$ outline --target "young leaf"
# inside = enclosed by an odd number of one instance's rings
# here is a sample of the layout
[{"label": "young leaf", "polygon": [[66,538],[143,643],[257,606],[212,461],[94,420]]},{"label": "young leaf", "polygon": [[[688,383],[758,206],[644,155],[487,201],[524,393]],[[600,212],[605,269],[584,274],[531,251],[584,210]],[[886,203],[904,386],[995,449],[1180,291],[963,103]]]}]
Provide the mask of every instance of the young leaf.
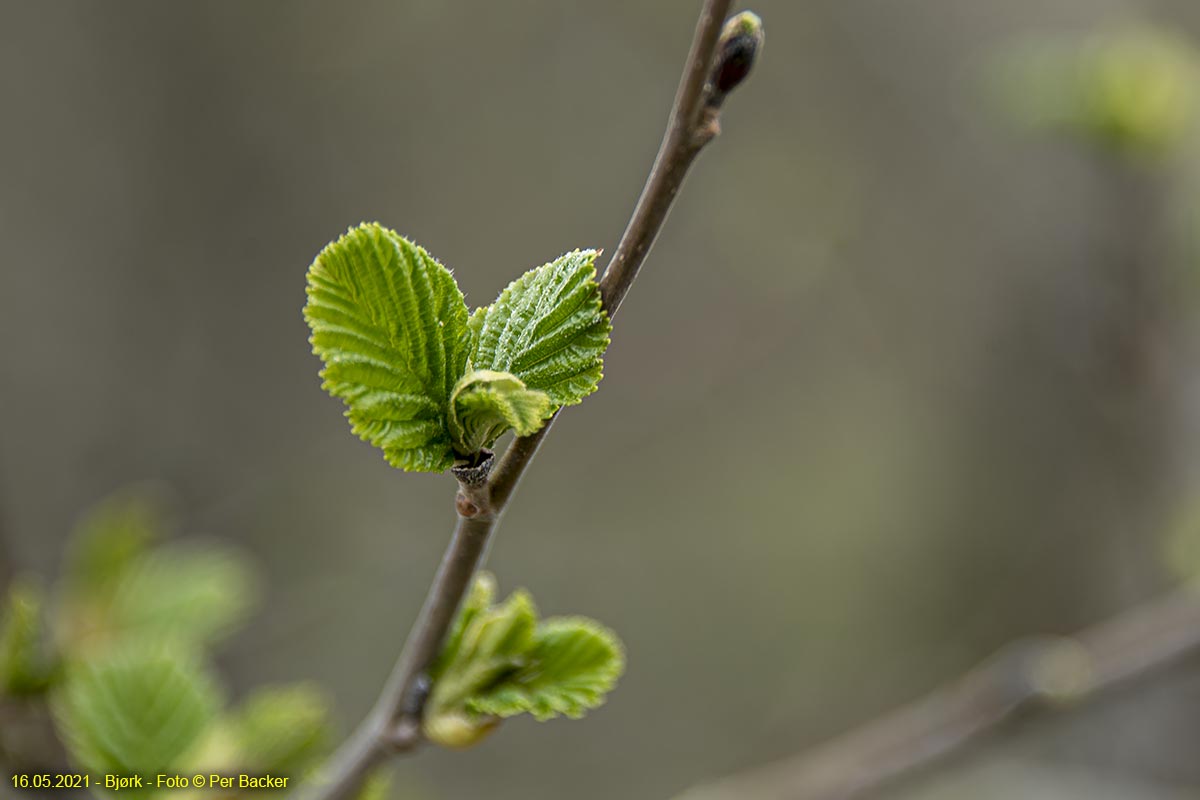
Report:
[{"label": "young leaf", "polygon": [[54,667],[45,650],[42,610],[42,594],[37,584],[17,579],[9,588],[7,606],[0,617],[0,694],[18,695],[39,693],[47,689],[53,677]]},{"label": "young leaf", "polygon": [[185,754],[198,742],[219,709],[219,698],[213,682],[197,662],[180,652],[157,647],[124,647],[71,666],[53,705],[59,732],[77,766],[97,773],[120,775],[150,775],[182,768]]},{"label": "young leaf", "polygon": [[491,608],[497,588],[495,576],[488,571],[480,571],[475,576],[471,589],[466,596],[448,633],[438,658],[430,669],[430,678],[436,682],[448,667],[458,659],[465,633],[479,615]]},{"label": "young leaf", "polygon": [[461,708],[468,698],[494,684],[500,677],[524,664],[526,655],[533,646],[537,615],[531,599],[527,593],[517,590],[501,605],[493,607],[476,615],[463,632],[456,657],[435,680],[428,706],[435,712],[439,710]]},{"label": "young leaf", "polygon": [[588,619],[577,617],[551,618],[537,624],[534,606],[526,593],[517,591],[502,605],[489,607],[495,590],[494,578],[482,572],[461,610],[439,658],[430,674],[433,685],[423,727],[426,738],[447,747],[470,747],[495,728],[501,718],[529,712],[541,721],[560,715],[579,718],[586,710],[600,706],[623,670],[624,658],[620,643],[612,632]]},{"label": "young leaf", "polygon": [[464,376],[455,388],[450,401],[448,427],[455,451],[461,456],[468,456],[490,446],[500,435],[512,428],[520,437],[536,432],[553,408],[547,393],[528,389],[522,381],[511,374],[484,370],[475,370]]},{"label": "young leaf", "polygon": [[326,696],[315,687],[305,683],[291,686],[260,688],[249,697],[235,715],[232,723],[241,770],[265,773],[298,774],[314,766],[327,749],[331,733],[329,725],[330,704]]},{"label": "young leaf", "polygon": [[157,548],[129,566],[125,580],[116,588],[108,615],[107,626],[112,636],[135,635],[156,639],[174,638],[184,643],[208,644],[229,632],[243,619],[252,606],[254,595],[254,573],[241,554],[230,549],[193,543],[167,545]]},{"label": "young leaf", "polygon": [[570,252],[550,263],[530,271],[511,283],[491,306],[477,310],[470,319],[471,343],[471,363],[474,369],[511,373],[522,381],[528,389],[543,391],[549,396],[554,408],[577,403],[596,389],[602,374],[602,356],[608,345],[611,326],[602,308],[599,288],[594,279],[596,250]]},{"label": "young leaf", "polygon": [[311,344],[326,366],[321,373],[326,390],[344,401],[354,434],[383,450],[388,463],[406,470],[437,472],[450,468],[454,458],[446,424],[447,406],[456,383],[466,370],[468,340],[466,303],[450,272],[424,250],[376,223],[364,223],[327,246],[309,269],[305,317],[312,330]]},{"label": "young leaf", "polygon": [[528,663],[485,691],[471,697],[466,707],[475,713],[503,718],[529,712],[540,721],[563,715],[573,718],[581,717],[586,711],[602,704],[624,669],[624,658],[620,642],[611,631],[584,617],[549,618],[538,625]]}]

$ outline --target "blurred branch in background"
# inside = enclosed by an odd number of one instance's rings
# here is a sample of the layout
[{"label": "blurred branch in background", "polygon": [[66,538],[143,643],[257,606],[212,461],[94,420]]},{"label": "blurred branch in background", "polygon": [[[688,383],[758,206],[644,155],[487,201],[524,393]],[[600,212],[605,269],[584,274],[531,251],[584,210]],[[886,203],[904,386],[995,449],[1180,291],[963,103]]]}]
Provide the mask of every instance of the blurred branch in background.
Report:
[{"label": "blurred branch in background", "polygon": [[931,766],[998,728],[1020,712],[1053,711],[1072,707],[1128,682],[1147,677],[1200,649],[1200,595],[1188,586],[1068,637],[1040,636],[1015,641],[954,682],[807,753],[695,788],[680,796],[678,800],[845,800],[865,796],[900,778]]}]

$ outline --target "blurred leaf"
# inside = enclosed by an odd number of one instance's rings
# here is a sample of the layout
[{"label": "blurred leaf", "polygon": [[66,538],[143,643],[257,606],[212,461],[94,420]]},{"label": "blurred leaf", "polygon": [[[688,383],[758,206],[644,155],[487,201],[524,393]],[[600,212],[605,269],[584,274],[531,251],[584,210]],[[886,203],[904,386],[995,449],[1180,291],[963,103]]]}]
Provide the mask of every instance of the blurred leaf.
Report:
[{"label": "blurred leaf", "polygon": [[359,791],[355,800],[386,800],[390,795],[392,781],[390,772],[383,767],[372,772],[364,782],[362,787]]},{"label": "blurred leaf", "polygon": [[327,246],[309,269],[305,317],[311,328],[313,350],[326,365],[321,373],[326,391],[345,402],[355,435],[382,449],[389,464],[408,470],[436,472],[449,468],[454,460],[445,420],[451,392],[467,368],[467,308],[451,273],[425,251],[380,225],[363,223]]},{"label": "blurred leaf", "polygon": [[551,400],[544,392],[527,389],[524,383],[511,374],[476,369],[464,376],[454,390],[451,401],[448,426],[455,451],[459,456],[468,456],[492,445],[497,438],[510,429],[520,436],[532,434],[540,428],[551,410]]},{"label": "blurred leaf", "polygon": [[494,578],[481,572],[452,629],[443,652],[431,673],[432,689],[424,723],[425,737],[446,747],[470,747],[495,728],[501,718],[529,712],[541,721],[560,715],[579,717],[587,710],[601,705],[623,670],[624,658],[620,643],[612,632],[589,619],[576,617],[550,618],[538,624],[536,611],[527,593],[516,591],[500,606],[489,606],[494,593]]},{"label": "blurred leaf", "polygon": [[212,545],[201,545],[194,543],[161,546],[129,566],[125,580],[116,588],[109,613],[108,628],[112,636],[136,636],[154,639],[176,638],[185,643],[209,644],[228,632],[244,619],[253,604],[255,585],[254,573],[244,558],[234,551]]},{"label": "blurred leaf", "polygon": [[1168,528],[1164,544],[1164,558],[1169,569],[1182,579],[1200,584],[1200,494],[1186,499],[1174,513],[1174,517]]},{"label": "blurred leaf", "polygon": [[6,605],[0,620],[0,693],[15,695],[40,693],[48,688],[53,678],[54,666],[47,652],[43,619],[43,601],[41,589],[32,581],[16,580],[9,588]]},{"label": "blurred leaf", "polygon": [[307,684],[260,688],[253,693],[233,716],[232,723],[240,760],[239,768],[249,771],[290,775],[298,775],[312,768],[326,753],[331,740],[329,700],[319,688]]},{"label": "blurred leaf", "polygon": [[579,719],[586,711],[600,706],[624,670],[624,658],[620,642],[611,631],[586,618],[566,617],[547,619],[538,625],[528,663],[488,689],[470,698],[467,704],[469,710],[502,718],[529,712],[538,720],[546,720],[561,715]]},{"label": "blurred leaf", "polygon": [[115,493],[104,500],[83,516],[72,535],[68,547],[64,577],[68,594],[85,599],[89,602],[105,602],[131,563],[143,555],[152,543],[160,539],[167,527],[165,504],[160,487],[137,486]]},{"label": "blurred leaf", "polygon": [[[213,681],[197,661],[180,651],[160,647],[126,646],[69,666],[63,686],[55,693],[54,710],[59,732],[75,763],[86,770],[117,775],[151,775],[183,768],[185,756],[199,741],[219,710],[219,697]],[[147,794],[130,789],[130,795]]]},{"label": "blurred leaf", "polygon": [[595,390],[602,376],[603,355],[609,344],[610,322],[602,308],[599,288],[594,279],[596,250],[576,250],[526,273],[511,283],[491,306],[477,310],[468,321],[472,337],[471,362],[473,369],[510,373],[522,381],[527,388],[548,393],[554,408],[578,403]]},{"label": "blurred leaf", "polygon": [[1148,28],[1133,28],[1093,37],[1081,42],[1043,40],[1027,41],[1011,49],[1002,65],[1000,88],[1006,104],[1018,119],[1033,128],[1063,131],[1122,155],[1140,154],[1161,155],[1179,143],[1191,119],[1198,87],[1197,53],[1187,42],[1166,32]]}]

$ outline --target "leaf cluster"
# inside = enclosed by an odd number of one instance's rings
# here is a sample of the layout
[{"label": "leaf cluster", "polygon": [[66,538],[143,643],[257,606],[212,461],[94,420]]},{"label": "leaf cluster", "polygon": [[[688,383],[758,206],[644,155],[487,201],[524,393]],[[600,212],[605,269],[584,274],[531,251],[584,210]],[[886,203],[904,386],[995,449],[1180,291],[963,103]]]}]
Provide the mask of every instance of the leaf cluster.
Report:
[{"label": "leaf cluster", "polygon": [[471,746],[496,727],[501,719],[527,713],[542,722],[561,715],[576,719],[602,704],[624,669],[623,647],[613,632],[592,620],[581,617],[552,617],[540,620],[530,595],[519,589],[502,602],[495,604],[496,583],[489,573],[480,573],[464,603],[430,674],[433,686],[425,714],[424,731],[428,739],[449,747]]},{"label": "leaf cluster", "polygon": [[423,249],[377,223],[363,223],[324,248],[309,269],[305,317],[311,329],[310,343],[324,365],[321,375],[325,390],[344,401],[354,434],[380,448],[391,465],[410,471],[441,472],[459,460],[472,461],[507,430],[523,436],[536,432],[558,408],[579,402],[597,388],[611,328],[595,280],[595,250],[574,251],[526,273],[509,285],[493,303],[470,314],[454,276]]}]

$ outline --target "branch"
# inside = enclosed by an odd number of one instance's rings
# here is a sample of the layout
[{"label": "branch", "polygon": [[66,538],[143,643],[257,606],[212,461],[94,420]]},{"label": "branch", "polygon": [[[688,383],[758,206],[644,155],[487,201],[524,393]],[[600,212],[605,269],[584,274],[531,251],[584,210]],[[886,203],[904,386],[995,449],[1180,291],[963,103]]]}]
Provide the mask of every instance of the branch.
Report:
[{"label": "branch", "polygon": [[1200,651],[1200,594],[1185,588],[1084,630],[1071,637],[1032,637],[1011,643],[957,681],[806,753],[695,788],[677,800],[735,800],[751,797],[761,800],[846,800],[866,796],[897,779],[931,765],[996,729],[1019,712],[1060,710],[1166,667],[1187,655]]},{"label": "branch", "polygon": [[[308,800],[350,800],[369,773],[391,754],[413,750],[421,741],[421,718],[430,687],[426,675],[479,566],[497,524],[520,479],[552,426],[556,414],[535,435],[515,438],[489,476],[490,463],[454,469],[460,485],[456,496],[457,526],[422,609],[376,705],[358,729],[333,757],[322,782],[306,788]],[[599,283],[603,305],[610,318],[615,315],[652,246],[692,162],[703,147],[719,133],[719,110],[726,96],[747,76],[762,41],[761,22],[752,14],[741,14],[722,25],[733,0],[705,0],[665,135],[649,177],[622,238]]]}]

